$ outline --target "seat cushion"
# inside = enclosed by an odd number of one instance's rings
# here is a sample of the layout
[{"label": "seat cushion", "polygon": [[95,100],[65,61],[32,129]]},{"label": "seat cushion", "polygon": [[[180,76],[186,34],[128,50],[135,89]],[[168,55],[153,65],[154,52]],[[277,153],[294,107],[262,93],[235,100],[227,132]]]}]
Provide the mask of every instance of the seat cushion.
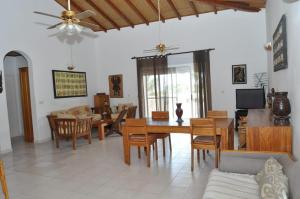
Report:
[{"label": "seat cushion", "polygon": [[206,187],[203,199],[242,199],[240,198],[247,199],[259,199],[259,187],[255,179],[254,175],[243,174],[231,173],[222,172],[215,169],[211,173],[209,177],[208,183]]}]

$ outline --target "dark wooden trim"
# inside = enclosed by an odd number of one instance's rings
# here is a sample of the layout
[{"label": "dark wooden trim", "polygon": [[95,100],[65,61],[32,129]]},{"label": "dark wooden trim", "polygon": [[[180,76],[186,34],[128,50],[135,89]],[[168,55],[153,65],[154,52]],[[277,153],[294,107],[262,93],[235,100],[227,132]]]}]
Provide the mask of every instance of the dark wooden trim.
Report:
[{"label": "dark wooden trim", "polygon": [[124,18],[125,21],[129,24],[130,24],[131,27],[134,28],[134,24],[133,23],[120,9],[110,0],[105,0],[107,4],[109,4],[112,9],[117,12],[120,16]]},{"label": "dark wooden trim", "polygon": [[149,24],[149,22],[146,18],[130,0],[124,0],[131,9],[144,21],[144,24],[145,22],[148,26]]},{"label": "dark wooden trim", "polygon": [[181,16],[179,12],[174,4],[172,0],[167,0],[167,1],[173,10],[176,14],[178,19],[181,20]]},{"label": "dark wooden trim", "polygon": [[163,55],[155,55],[151,56],[135,57],[130,58],[132,59],[136,59],[151,58],[163,56],[177,55],[182,54],[192,53],[198,51],[211,51],[215,50],[215,48],[211,48],[209,49],[205,49],[199,50],[189,51],[174,53],[170,53]]},{"label": "dark wooden trim", "polygon": [[197,18],[198,16],[199,18],[199,14],[196,6],[194,2],[193,1],[189,1],[190,5],[194,11]]},{"label": "dark wooden trim", "polygon": [[223,1],[219,0],[192,0],[195,1],[202,2],[215,6],[221,6],[226,7],[232,9],[243,11],[250,12],[258,12],[262,9],[259,8],[251,7],[250,4],[249,4],[242,2]]},{"label": "dark wooden trim", "polygon": [[[158,15],[158,9],[153,3],[151,0],[146,0],[146,1],[155,13]],[[160,17],[162,22],[165,22],[165,19],[161,13],[160,11]]]},{"label": "dark wooden trim", "polygon": [[86,0],[86,2],[90,5],[100,14],[107,20],[116,28],[119,30],[120,30],[120,26],[113,20],[98,6],[91,0]]}]

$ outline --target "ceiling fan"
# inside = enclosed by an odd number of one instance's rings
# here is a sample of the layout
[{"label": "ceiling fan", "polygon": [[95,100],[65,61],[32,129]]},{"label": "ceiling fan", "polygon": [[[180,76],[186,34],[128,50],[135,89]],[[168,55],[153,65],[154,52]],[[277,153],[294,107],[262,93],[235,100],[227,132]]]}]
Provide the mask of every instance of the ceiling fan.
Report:
[{"label": "ceiling fan", "polygon": [[51,17],[57,18],[61,20],[62,21],[58,23],[47,28],[48,29],[52,29],[57,28],[61,31],[65,31],[68,35],[71,35],[82,32],[83,27],[86,27],[92,29],[99,29],[99,26],[95,24],[84,21],[81,19],[85,19],[94,15],[96,13],[90,10],[87,10],[77,14],[72,10],[71,9],[71,0],[68,0],[68,9],[63,11],[62,10],[61,16],[58,16],[42,12],[36,11],[34,11],[34,13]]},{"label": "ceiling fan", "polygon": [[163,55],[167,52],[173,50],[179,49],[178,47],[170,46],[166,46],[166,44],[164,44],[161,40],[161,16],[160,12],[161,14],[160,5],[160,0],[157,1],[158,7],[158,32],[159,42],[155,47],[155,48],[147,50],[144,50],[144,53],[151,53],[155,52],[161,55]]}]

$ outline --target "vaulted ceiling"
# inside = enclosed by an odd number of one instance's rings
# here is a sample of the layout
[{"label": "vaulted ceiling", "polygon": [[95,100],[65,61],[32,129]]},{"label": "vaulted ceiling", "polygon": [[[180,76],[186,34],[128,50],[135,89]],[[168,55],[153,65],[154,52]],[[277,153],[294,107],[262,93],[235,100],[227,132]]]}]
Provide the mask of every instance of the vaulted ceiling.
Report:
[{"label": "vaulted ceiling", "polygon": [[[134,28],[135,25],[141,24],[145,24],[149,25],[150,22],[154,22],[158,20],[158,13],[157,0],[71,0],[72,9],[77,13],[86,10],[90,10],[95,11],[96,15],[84,21],[96,24],[101,28],[97,29],[93,31],[105,31],[113,29],[119,29],[126,27],[130,27]],[[265,7],[266,0],[160,0],[161,8],[161,18],[164,23],[166,19],[178,18],[179,21],[182,17],[194,15],[198,17],[201,14],[211,12],[217,13],[222,10],[233,9],[238,11],[253,12],[258,12]],[[66,9],[67,7],[67,0],[54,0]]]}]

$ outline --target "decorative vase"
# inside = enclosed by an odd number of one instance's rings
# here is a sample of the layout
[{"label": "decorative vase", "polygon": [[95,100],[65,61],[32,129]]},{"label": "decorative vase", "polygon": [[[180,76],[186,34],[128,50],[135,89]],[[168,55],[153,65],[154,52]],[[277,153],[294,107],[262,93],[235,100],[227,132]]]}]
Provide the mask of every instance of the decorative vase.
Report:
[{"label": "decorative vase", "polygon": [[289,115],[291,112],[291,108],[289,99],[287,98],[288,92],[276,92],[275,94],[275,98],[273,103],[273,107],[274,123],[280,125],[288,125],[289,123]]},{"label": "decorative vase", "polygon": [[176,109],[176,114],[178,118],[176,122],[182,123],[183,121],[181,118],[183,114],[183,111],[181,107],[182,103],[176,103],[177,108]]}]

